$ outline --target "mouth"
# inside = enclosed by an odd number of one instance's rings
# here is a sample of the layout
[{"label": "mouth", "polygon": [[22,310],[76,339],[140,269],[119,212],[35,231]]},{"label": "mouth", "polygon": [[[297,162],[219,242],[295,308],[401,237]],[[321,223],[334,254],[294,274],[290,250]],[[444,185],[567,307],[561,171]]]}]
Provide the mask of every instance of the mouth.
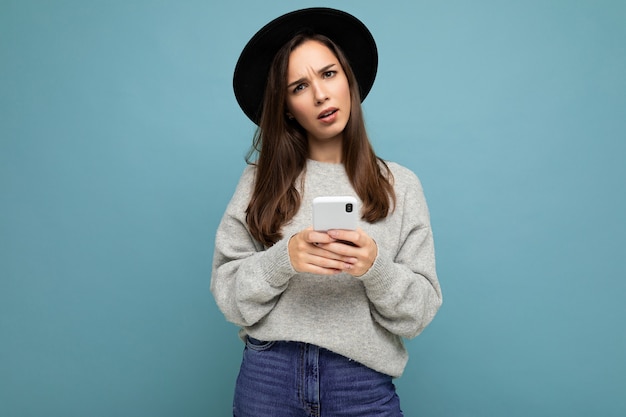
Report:
[{"label": "mouth", "polygon": [[318,119],[323,120],[329,118],[335,114],[339,109],[335,108],[328,108],[323,111],[318,115]]}]

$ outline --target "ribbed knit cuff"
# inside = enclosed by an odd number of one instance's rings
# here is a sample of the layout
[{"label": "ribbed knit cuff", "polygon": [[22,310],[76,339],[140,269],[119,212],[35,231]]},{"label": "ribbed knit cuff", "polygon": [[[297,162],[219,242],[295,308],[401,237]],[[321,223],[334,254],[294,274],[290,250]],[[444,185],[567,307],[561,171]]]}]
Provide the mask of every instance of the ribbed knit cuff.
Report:
[{"label": "ribbed knit cuff", "polygon": [[260,272],[263,279],[270,285],[277,288],[281,287],[287,284],[291,277],[297,273],[293,268],[288,253],[288,246],[289,238],[284,238],[266,250],[266,254],[260,267]]},{"label": "ribbed knit cuff", "polygon": [[390,288],[393,284],[394,280],[393,277],[394,265],[388,253],[379,247],[378,250],[378,254],[371,268],[362,276],[358,277],[364,284],[370,296],[375,295],[384,295]]}]

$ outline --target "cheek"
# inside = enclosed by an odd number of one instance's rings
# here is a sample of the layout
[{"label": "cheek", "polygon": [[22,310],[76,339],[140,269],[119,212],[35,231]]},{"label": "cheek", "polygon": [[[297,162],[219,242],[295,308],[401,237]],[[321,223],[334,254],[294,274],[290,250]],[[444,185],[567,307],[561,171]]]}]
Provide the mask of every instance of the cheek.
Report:
[{"label": "cheek", "polygon": [[286,106],[288,110],[294,117],[298,118],[305,113],[305,107],[301,101],[300,100],[296,100],[290,99],[292,100],[287,100]]},{"label": "cheek", "polygon": [[346,79],[346,83],[342,86],[341,91],[340,93],[343,98],[344,103],[351,105],[351,94],[349,86]]}]

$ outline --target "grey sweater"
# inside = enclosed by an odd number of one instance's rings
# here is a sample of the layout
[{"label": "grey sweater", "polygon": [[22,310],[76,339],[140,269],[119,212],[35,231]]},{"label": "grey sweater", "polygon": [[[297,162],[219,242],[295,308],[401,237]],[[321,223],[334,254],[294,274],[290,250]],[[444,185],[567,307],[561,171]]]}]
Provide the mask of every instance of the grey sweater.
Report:
[{"label": "grey sweater", "polygon": [[314,197],[325,195],[353,195],[360,202],[349,181],[343,165],[308,160],[303,185],[299,190],[302,197],[301,208],[291,222],[283,227],[283,239],[267,249],[253,238],[246,227],[245,214],[254,183],[255,167],[247,166],[217,230],[211,282],[211,290],[217,303],[227,320],[239,326],[242,339],[247,335],[262,340],[300,341],[317,345],[359,362],[377,371],[396,377],[402,374],[408,358],[402,338],[414,338],[430,323],[442,302],[441,290],[436,276],[433,240],[427,206],[419,180],[411,171],[395,163],[388,163],[393,174],[397,201],[395,209],[387,218],[374,224],[360,221],[359,226],[375,240],[378,246],[378,255],[370,270],[357,279],[346,273],[326,276],[295,272],[290,262],[287,246],[290,236],[312,225],[311,203]]}]

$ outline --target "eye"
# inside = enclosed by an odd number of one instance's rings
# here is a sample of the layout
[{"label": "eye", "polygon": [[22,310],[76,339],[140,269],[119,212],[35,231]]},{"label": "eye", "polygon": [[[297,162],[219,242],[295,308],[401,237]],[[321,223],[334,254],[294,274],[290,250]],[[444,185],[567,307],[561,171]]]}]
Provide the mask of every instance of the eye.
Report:
[{"label": "eye", "polygon": [[332,71],[327,71],[323,73],[323,78],[330,78],[334,76],[337,72],[338,71],[330,70]]},{"label": "eye", "polygon": [[299,84],[293,89],[293,93],[297,93],[303,90],[306,86],[306,84],[302,83],[300,84]]}]

